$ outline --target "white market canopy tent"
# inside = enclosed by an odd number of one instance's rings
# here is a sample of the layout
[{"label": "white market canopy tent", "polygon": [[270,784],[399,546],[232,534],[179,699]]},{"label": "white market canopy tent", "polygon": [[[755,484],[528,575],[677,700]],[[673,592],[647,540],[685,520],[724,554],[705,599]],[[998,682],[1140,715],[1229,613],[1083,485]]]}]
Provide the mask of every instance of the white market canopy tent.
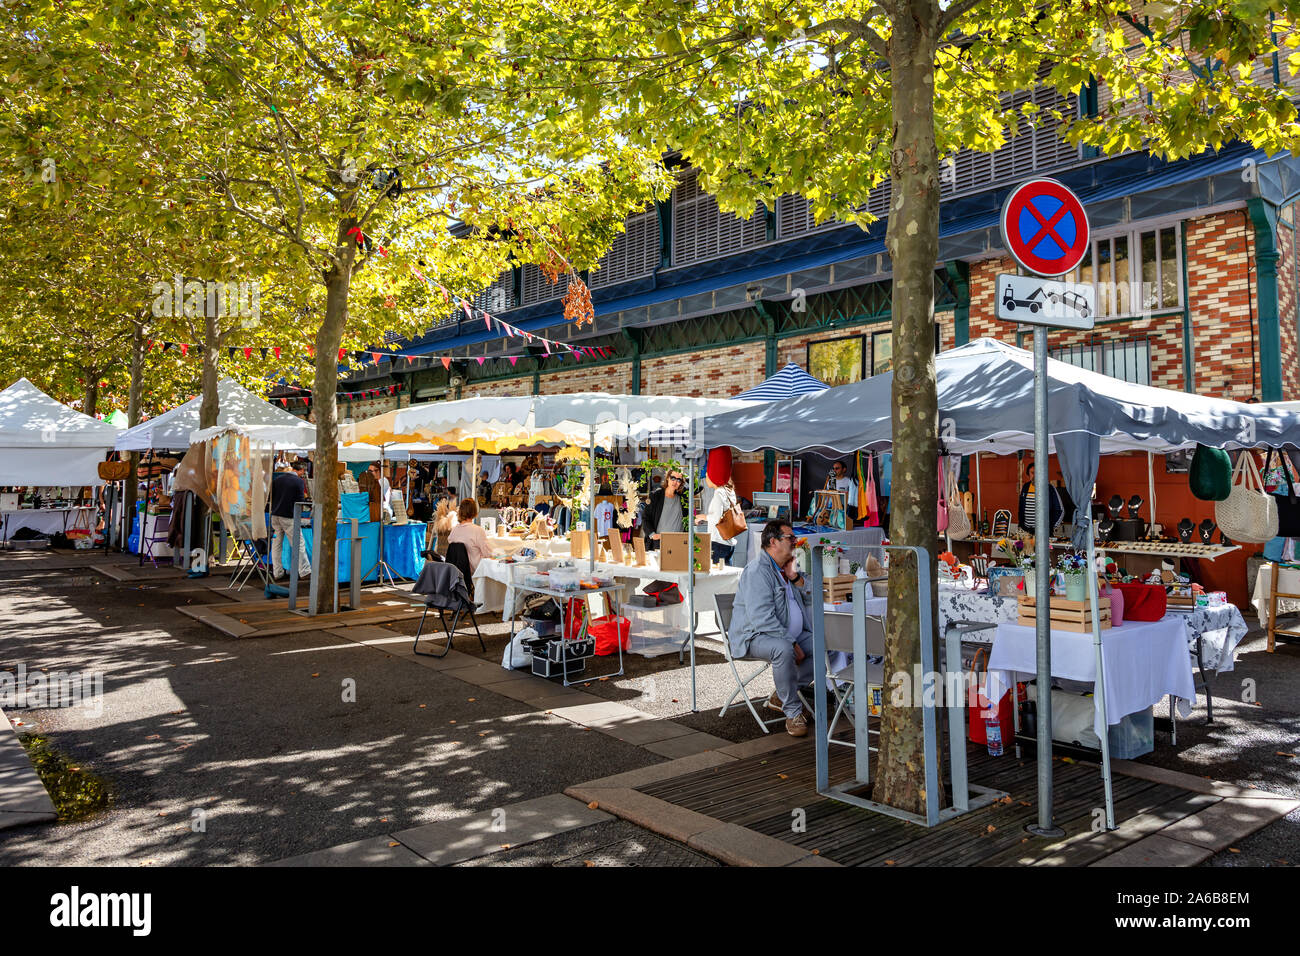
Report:
[{"label": "white market canopy tent", "polygon": [[[1248,404],[1130,383],[1055,360],[1048,359],[1049,425],[1051,446],[1070,437],[1097,439],[1100,453],[1135,450],[1162,454],[1202,444],[1229,449],[1261,446],[1300,447],[1300,414],[1281,405]],[[949,452],[965,454],[981,451],[1004,453],[1033,448],[1033,353],[996,340],[980,339],[936,356],[940,438]],[[892,372],[836,388],[705,419],[696,433],[696,446],[730,445],[744,452],[776,447],[788,451],[827,449],[842,454],[864,449],[885,449],[891,444]]]},{"label": "white market canopy tent", "polygon": [[113,448],[120,429],[62,404],[40,390],[24,377],[0,392],[0,485],[49,486],[75,486],[99,484],[98,465]]},{"label": "white market canopy tent", "polygon": [[[239,385],[233,379],[225,378],[218,382],[219,406],[217,428],[203,431],[199,440],[233,428],[247,434],[255,440],[285,448],[309,449],[315,446],[315,427],[284,410],[270,404]],[[143,451],[152,449],[187,450],[198,430],[202,396],[198,397],[123,432],[117,438],[116,449],[127,451]]]}]

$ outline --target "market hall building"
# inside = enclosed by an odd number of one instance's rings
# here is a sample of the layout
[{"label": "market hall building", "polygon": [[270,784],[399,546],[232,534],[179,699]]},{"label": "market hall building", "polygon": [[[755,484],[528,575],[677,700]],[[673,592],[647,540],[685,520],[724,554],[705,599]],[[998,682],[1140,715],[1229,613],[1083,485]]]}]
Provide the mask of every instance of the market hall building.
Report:
[{"label": "market hall building", "polygon": [[[888,181],[872,192],[867,208],[880,218],[865,232],[852,223],[814,223],[807,200],[791,194],[745,218],[723,213],[699,184],[695,169],[682,165],[670,198],[632,217],[598,267],[585,275],[595,309],[595,323],[578,330],[562,318],[567,279],[551,284],[534,264],[512,269],[472,300],[475,305],[525,331],[577,346],[600,347],[608,357],[561,358],[467,317],[460,309],[413,341],[389,335],[386,347],[430,358],[369,366],[341,385],[340,416],[354,421],[413,403],[460,397],[605,391],[611,393],[730,396],[750,388],[792,361],[833,386],[885,371],[891,367],[891,274],[884,240],[890,196]],[[999,214],[1010,187],[1033,176],[1051,176],[1076,191],[1092,223],[1091,249],[1069,280],[1095,284],[1098,315],[1092,332],[1051,331],[1050,356],[1129,381],[1245,401],[1300,400],[1296,199],[1300,197],[1300,161],[1238,145],[1171,163],[1139,151],[1105,158],[1062,142],[1053,128],[1033,129],[1022,119],[1020,132],[996,153],[961,152],[941,166],[940,257],[935,269],[936,347],[945,350],[982,336],[1029,346],[1030,330],[994,318],[996,276],[1018,268],[1000,243]],[[1213,505],[1192,498],[1180,467],[1155,458],[1156,521],[1171,529],[1183,518],[1213,517]],[[1149,494],[1145,454],[1104,457],[1098,479],[1098,500]],[[983,508],[1015,508],[1019,489],[1016,459],[981,458]],[[1233,602],[1245,606],[1247,546],[1206,567],[1207,584],[1227,590]],[[1064,111],[1097,109],[1106,97],[1094,88],[1068,97],[1043,87],[1016,96]],[[772,476],[772,456],[739,456],[734,477],[741,495],[764,488]],[[349,402],[348,392],[380,395]]]}]

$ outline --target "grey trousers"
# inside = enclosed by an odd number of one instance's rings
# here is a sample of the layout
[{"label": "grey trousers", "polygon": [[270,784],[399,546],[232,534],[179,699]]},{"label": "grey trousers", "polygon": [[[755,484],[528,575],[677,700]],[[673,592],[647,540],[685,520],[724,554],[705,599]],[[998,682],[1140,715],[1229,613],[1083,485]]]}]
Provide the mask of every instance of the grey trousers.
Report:
[{"label": "grey trousers", "polygon": [[[282,542],[289,539],[292,531],[293,519],[280,516],[272,515],[271,524],[273,532],[272,543],[272,560],[273,572],[277,577],[284,570],[282,558]],[[299,546],[298,572],[300,577],[309,574],[311,569],[307,551],[305,538],[300,533]]]},{"label": "grey trousers", "polygon": [[793,718],[801,714],[803,706],[798,696],[798,688],[811,682],[813,678],[813,640],[811,635],[801,635],[797,640],[805,655],[803,663],[795,664],[794,643],[787,639],[764,636],[756,637],[750,643],[745,657],[771,661],[775,688],[787,718]]}]

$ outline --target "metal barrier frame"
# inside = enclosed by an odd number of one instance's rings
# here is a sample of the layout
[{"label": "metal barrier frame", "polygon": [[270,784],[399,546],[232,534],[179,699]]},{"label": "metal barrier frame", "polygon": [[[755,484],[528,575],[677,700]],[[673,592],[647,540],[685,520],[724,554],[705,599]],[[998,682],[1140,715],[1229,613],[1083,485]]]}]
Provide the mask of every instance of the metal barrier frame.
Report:
[{"label": "metal barrier frame", "polygon": [[[916,558],[922,677],[920,692],[923,711],[924,768],[926,813],[922,816],[855,795],[854,791],[870,784],[870,751],[868,743],[868,708],[865,606],[867,580],[858,578],[853,585],[854,654],[854,685],[855,779],[832,786],[829,781],[829,758],[828,719],[824,702],[827,675],[821,544],[813,547],[810,576],[814,648],[815,722],[816,786],[818,795],[928,827],[932,827],[970,811],[993,803],[1007,796],[1006,792],[969,784],[966,761],[965,694],[957,691],[947,702],[952,806],[940,807],[938,797],[940,764],[934,650],[928,637],[934,627],[929,597],[934,560],[927,549],[915,546],[879,545],[888,550],[912,552]],[[945,637],[944,688],[952,690],[948,668],[956,661],[956,675],[960,675],[960,635],[951,627]]]}]

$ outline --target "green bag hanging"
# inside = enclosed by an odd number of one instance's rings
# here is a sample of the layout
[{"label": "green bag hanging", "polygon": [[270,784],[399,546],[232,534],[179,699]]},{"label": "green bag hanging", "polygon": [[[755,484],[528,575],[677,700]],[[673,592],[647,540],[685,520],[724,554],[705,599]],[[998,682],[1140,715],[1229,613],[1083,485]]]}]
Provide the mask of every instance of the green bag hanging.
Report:
[{"label": "green bag hanging", "polygon": [[1191,463],[1189,477],[1189,484],[1192,494],[1198,499],[1206,501],[1222,501],[1228,498],[1232,484],[1232,463],[1227,451],[1198,444]]}]

